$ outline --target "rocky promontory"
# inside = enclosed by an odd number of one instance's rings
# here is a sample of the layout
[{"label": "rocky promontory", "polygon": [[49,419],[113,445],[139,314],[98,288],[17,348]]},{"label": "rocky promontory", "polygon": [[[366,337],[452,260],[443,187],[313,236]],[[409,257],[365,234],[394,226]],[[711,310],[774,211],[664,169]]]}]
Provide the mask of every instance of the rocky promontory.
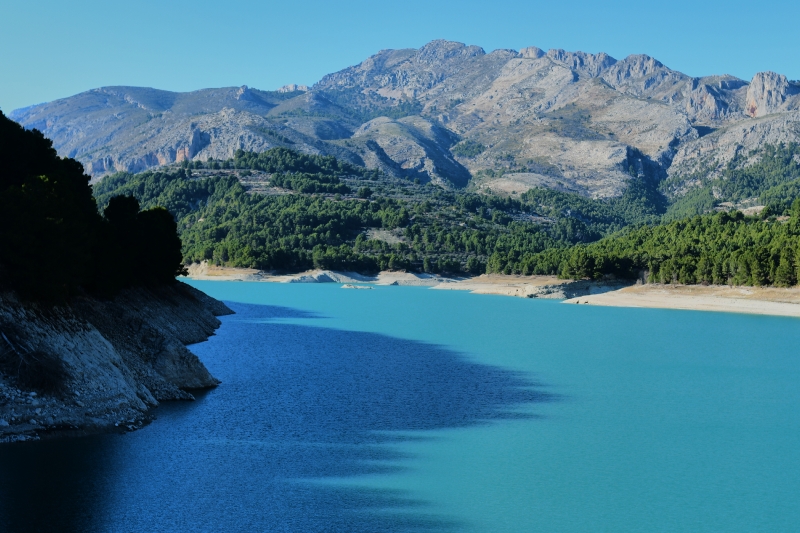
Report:
[{"label": "rocky promontory", "polygon": [[0,293],[0,442],[34,439],[44,436],[68,433],[80,434],[111,430],[131,430],[142,426],[150,409],[165,400],[193,400],[190,390],[215,387],[219,382],[185,345],[205,341],[220,324],[217,316],[233,313],[224,304],[183,283],[168,286],[128,289],[107,300],[86,296],[74,298],[68,303],[56,306],[22,301],[12,292]]}]

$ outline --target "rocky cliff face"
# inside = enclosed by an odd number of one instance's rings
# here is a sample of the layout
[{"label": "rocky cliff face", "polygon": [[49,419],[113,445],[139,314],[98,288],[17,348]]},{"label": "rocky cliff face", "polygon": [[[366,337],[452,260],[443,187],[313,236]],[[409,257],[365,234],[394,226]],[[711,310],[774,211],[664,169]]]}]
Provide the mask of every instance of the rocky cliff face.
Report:
[{"label": "rocky cliff face", "polygon": [[766,115],[797,108],[799,102],[792,97],[800,93],[800,85],[790,83],[784,75],[771,72],[762,72],[755,75],[747,90],[746,99],[746,113],[752,117],[761,117]]},{"label": "rocky cliff face", "polygon": [[[102,88],[58,101],[13,112],[10,116],[28,127],[41,128],[62,154],[79,159],[96,178],[117,170],[136,171],[181,160],[230,157],[236,149],[259,151],[275,146],[332,155],[390,173],[460,187],[483,171],[504,171],[503,179],[519,192],[539,183],[595,197],[616,196],[624,189],[630,176],[627,155],[634,149],[671,176],[681,176],[701,167],[712,171],[723,167],[738,149],[774,139],[796,140],[800,85],[772,72],[759,73],[749,82],[726,75],[693,78],[669,68],[654,58],[639,54],[618,60],[607,55],[532,48],[486,52],[481,48],[448,41],[434,41],[419,49],[383,50],[359,64],[326,76],[311,88],[289,85],[273,93],[242,87],[176,93],[129,87]],[[452,152],[457,143],[471,143],[482,150]]]},{"label": "rocky cliff face", "polygon": [[132,429],[142,424],[149,409],[164,400],[194,399],[186,389],[210,388],[219,383],[184,345],[205,341],[220,324],[216,316],[232,313],[223,304],[184,284],[177,284],[173,287],[127,290],[109,302],[86,297],[76,299],[68,305],[52,307],[20,302],[11,292],[0,295],[0,441],[23,440],[49,433],[99,431],[117,428]]},{"label": "rocky cliff face", "polygon": [[[455,159],[449,149],[460,139],[450,131],[420,116],[411,116],[395,120],[384,117],[374,119],[360,126],[353,134],[353,139],[370,141],[374,144],[365,144],[375,155],[384,154],[388,158],[387,165],[395,164],[399,172],[410,177],[414,176],[424,179],[429,179],[444,185],[443,176],[450,183],[462,188],[468,184],[470,177],[469,171]],[[379,166],[380,162],[375,162],[373,166]]]}]

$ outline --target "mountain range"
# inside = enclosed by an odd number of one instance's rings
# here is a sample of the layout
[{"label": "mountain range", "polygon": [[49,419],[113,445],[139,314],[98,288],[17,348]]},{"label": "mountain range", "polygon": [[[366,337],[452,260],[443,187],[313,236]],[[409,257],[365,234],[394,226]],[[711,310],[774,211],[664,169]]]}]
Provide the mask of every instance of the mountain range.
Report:
[{"label": "mountain range", "polygon": [[648,55],[632,55],[620,60],[607,55],[531,47],[520,50],[497,50],[487,53],[479,47],[438,39],[418,49],[383,50],[354,66],[326,76],[311,87],[288,85],[274,92],[241,86],[180,93],[140,87],[103,87],[55,101],[13,111],[9,116],[27,128],[37,128],[52,140],[60,155],[78,159],[95,179],[117,171],[135,172],[184,160],[229,159],[237,149],[260,152],[277,145],[312,154],[325,154],[397,176],[457,188],[468,187],[515,194],[537,186],[599,198],[619,197],[632,175],[670,180],[673,195],[689,190],[700,174],[714,177],[733,159],[745,160],[766,144],[800,141],[800,83],[775,72],[758,72],[749,82],[729,75],[692,77],[671,69]]}]

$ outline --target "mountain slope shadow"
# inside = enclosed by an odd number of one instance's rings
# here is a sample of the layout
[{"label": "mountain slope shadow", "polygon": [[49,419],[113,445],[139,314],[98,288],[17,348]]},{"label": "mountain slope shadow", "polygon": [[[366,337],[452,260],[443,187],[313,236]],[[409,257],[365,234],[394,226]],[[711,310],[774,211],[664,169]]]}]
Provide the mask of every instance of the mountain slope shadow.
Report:
[{"label": "mountain slope shadow", "polygon": [[[302,481],[391,472],[385,461],[403,459],[384,445],[405,438],[392,433],[472,426],[495,419],[521,416],[513,407],[556,399],[513,372],[468,361],[465,356],[439,346],[374,334],[295,324],[282,319],[314,317],[292,309],[230,303],[237,314],[225,318],[217,336],[192,348],[222,381],[222,386],[200,397],[196,404],[172,404],[158,408],[159,421],[143,430],[114,439],[113,466],[98,474],[113,472],[116,479],[107,479],[104,512],[95,522],[98,530],[155,531],[191,530],[198,531],[451,531],[459,526],[425,515],[425,503],[399,492],[334,487]],[[76,479],[53,480],[67,491],[80,492]],[[11,511],[29,515],[34,509],[23,506]],[[51,445],[48,454],[62,453]],[[24,464],[15,463],[13,469],[26,469]]]}]

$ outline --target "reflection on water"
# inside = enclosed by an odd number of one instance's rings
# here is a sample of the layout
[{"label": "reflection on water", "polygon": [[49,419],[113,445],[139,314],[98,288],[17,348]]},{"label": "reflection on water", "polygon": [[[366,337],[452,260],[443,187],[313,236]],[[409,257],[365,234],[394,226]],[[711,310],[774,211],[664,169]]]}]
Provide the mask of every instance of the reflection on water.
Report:
[{"label": "reflection on water", "polygon": [[[212,340],[194,348],[224,383],[192,404],[169,404],[158,408],[158,422],[132,434],[10,445],[0,449],[0,531],[293,531],[388,531],[453,530],[459,524],[426,516],[425,504],[402,492],[338,488],[302,481],[306,479],[350,476],[391,471],[388,461],[402,458],[383,445],[404,438],[392,432],[464,427],[494,419],[523,416],[514,407],[553,399],[531,383],[509,371],[470,362],[462,355],[438,346],[381,335],[294,324],[275,320],[314,317],[302,312],[282,307],[230,304],[238,314],[224,319],[224,325]],[[390,508],[412,511],[400,513],[371,512]]]}]

